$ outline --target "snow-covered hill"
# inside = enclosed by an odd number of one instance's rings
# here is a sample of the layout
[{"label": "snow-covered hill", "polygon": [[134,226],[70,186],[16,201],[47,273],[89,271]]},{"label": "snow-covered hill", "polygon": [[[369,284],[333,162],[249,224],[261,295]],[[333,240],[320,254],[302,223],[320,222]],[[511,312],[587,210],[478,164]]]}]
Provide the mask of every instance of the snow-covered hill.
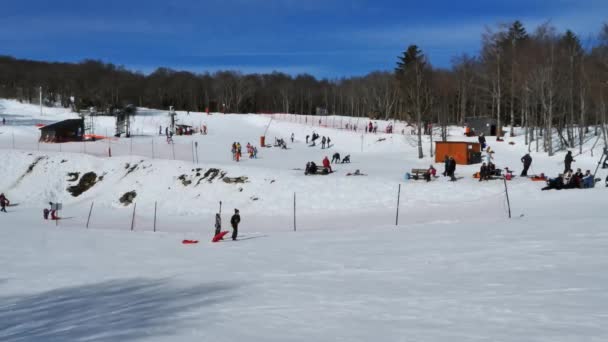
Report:
[{"label": "snow-covered hill", "polygon": [[[132,124],[133,137],[67,144],[39,144],[37,125],[77,116],[62,108],[45,108],[41,117],[38,107],[0,99],[0,115],[9,122],[0,128],[0,188],[15,205],[0,215],[0,290],[0,341],[82,341],[86,340],[213,341],[367,341],[371,339],[431,341],[602,341],[608,337],[605,326],[608,280],[605,274],[608,236],[603,231],[607,190],[603,184],[587,190],[539,191],[545,184],[518,177],[508,183],[513,219],[508,219],[503,180],[479,182],[471,177],[480,165],[457,166],[457,183],[441,177],[431,182],[404,181],[405,172],[433,164],[441,172],[444,168],[428,157],[418,160],[413,136],[406,134],[365,134],[333,128],[335,121],[354,120],[337,117],[319,127],[316,118],[277,116],[178,113],[179,123],[208,127],[209,135],[178,136],[171,145],[157,132],[169,123],[166,110],[140,109]],[[222,219],[226,228],[233,208],[240,208],[242,241],[213,244],[209,242],[219,201],[223,203]],[[528,149],[520,135],[501,142],[489,141],[497,165],[520,171],[520,158]],[[352,163],[332,165],[337,172],[327,176],[304,176],[303,169],[307,161],[319,162],[336,152],[351,155]],[[551,158],[535,152],[531,173],[558,174],[563,168],[563,151]],[[574,167],[594,171],[603,145],[596,145],[594,157],[589,151],[595,140],[591,136],[583,154],[575,157]],[[233,141],[257,145],[259,158],[233,162],[230,147]],[[49,201],[64,203],[59,224],[42,220],[42,210]],[[308,147],[304,138],[313,131],[332,138],[332,148]],[[259,148],[259,139],[268,126],[266,138],[271,145],[275,137],[287,139],[289,149]],[[97,117],[94,125],[97,135],[111,135],[114,123],[110,117]],[[462,128],[452,127],[450,140],[464,140]],[[131,203],[121,203],[121,197],[132,190],[136,195]],[[399,185],[401,189],[398,228],[395,223]],[[199,245],[184,246],[181,239],[200,239]],[[346,176],[358,169],[367,176]],[[606,178],[607,170],[599,169],[598,178]],[[134,233],[129,232],[135,210]],[[89,230],[84,230],[92,207]],[[425,139],[425,155],[431,148]],[[294,194],[296,210],[294,230]]]}]

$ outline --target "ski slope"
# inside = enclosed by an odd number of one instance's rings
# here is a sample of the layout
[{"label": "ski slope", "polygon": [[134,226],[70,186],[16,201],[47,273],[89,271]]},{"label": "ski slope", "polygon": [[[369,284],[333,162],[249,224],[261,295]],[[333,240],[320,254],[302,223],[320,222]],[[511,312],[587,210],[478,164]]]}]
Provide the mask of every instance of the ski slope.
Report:
[{"label": "ski slope", "polygon": [[[134,137],[68,144],[39,144],[36,124],[76,117],[62,108],[45,108],[41,117],[38,107],[0,99],[0,113],[10,124],[0,127],[0,188],[15,205],[0,215],[0,341],[370,341],[603,341],[607,339],[608,297],[606,211],[606,188],[602,184],[587,190],[540,191],[544,184],[517,177],[508,183],[513,218],[508,220],[503,181],[480,182],[471,177],[480,165],[457,166],[457,183],[441,177],[431,182],[404,181],[404,172],[434,164],[440,174],[444,168],[428,157],[429,141],[425,140],[425,159],[418,160],[413,135],[368,134],[323,127],[266,116],[178,113],[179,123],[208,126],[209,135],[178,136],[170,146],[157,131],[169,123],[166,110],[140,109],[132,125]],[[520,158],[527,150],[520,135],[499,143],[488,138],[497,166],[520,171]],[[210,244],[218,201],[223,203],[222,219],[226,230],[233,208],[241,209],[241,241]],[[326,176],[303,176],[304,164],[336,153],[351,155],[352,163],[334,165],[336,173]],[[555,175],[563,169],[563,152],[551,157],[535,152],[531,172]],[[76,198],[65,189],[75,184],[67,174],[94,172],[104,178]],[[592,136],[573,166],[594,172],[602,146],[601,142],[591,157]],[[232,160],[230,145],[236,141],[258,145],[259,159]],[[41,211],[49,201],[64,203],[59,223],[42,220]],[[245,183],[232,184],[200,178],[210,169],[218,169],[228,177],[248,177]],[[309,147],[303,140],[313,131],[332,138],[332,148]],[[275,137],[287,139],[289,149],[259,148],[259,138],[267,128],[266,141],[271,144]],[[95,123],[96,134],[112,133],[114,121],[100,116]],[[119,198],[127,191],[136,191],[135,206],[120,203]],[[464,140],[461,128],[453,127],[449,139]],[[398,186],[400,185],[399,224],[395,226]],[[199,245],[181,245],[181,239],[200,239]],[[358,169],[368,176],[345,176]],[[606,178],[606,170],[599,169],[598,178]],[[294,193],[297,211],[294,231]],[[297,139],[293,144],[288,140],[292,132]],[[89,229],[85,227],[92,206]],[[198,143],[198,156],[191,149]],[[379,121],[380,130],[388,123]]]}]

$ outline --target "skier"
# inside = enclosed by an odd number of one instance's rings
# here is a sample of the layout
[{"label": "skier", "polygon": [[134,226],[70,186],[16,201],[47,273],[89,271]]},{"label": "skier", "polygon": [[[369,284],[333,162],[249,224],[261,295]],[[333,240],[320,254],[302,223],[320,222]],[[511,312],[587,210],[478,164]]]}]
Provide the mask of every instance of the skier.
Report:
[{"label": "skier", "polygon": [[291,135],[291,141],[293,144],[295,137],[294,133],[293,132]]},{"label": "skier", "polygon": [[257,159],[257,151],[258,153],[257,147],[254,146],[253,149],[253,158],[256,159]]},{"label": "skier", "polygon": [[232,154],[233,156],[233,160],[236,160],[236,155],[237,149],[236,142],[233,142],[231,149]]},{"label": "skier", "polygon": [[238,209],[235,209],[235,213],[234,214],[231,218],[231,223],[233,230],[232,236],[232,240],[236,240],[237,239],[238,231],[238,226],[240,222],[240,218],[239,211]]},{"label": "skier", "polygon": [[330,161],[326,155],[322,162],[323,163],[323,167],[327,169],[331,174],[333,171],[330,164]]},{"label": "skier", "polygon": [[6,205],[7,207],[10,203],[10,202],[6,197],[4,194],[5,193],[0,193],[0,207],[1,207],[0,211],[7,213],[6,212]]},{"label": "skier", "polygon": [[521,177],[527,177],[527,173],[532,162],[532,159],[528,152],[526,155],[524,155],[521,159],[522,164],[523,162],[524,167],[521,173]]},{"label": "skier", "polygon": [[478,138],[478,142],[480,143],[482,151],[483,150],[486,148],[486,139],[484,135],[484,133],[481,133]]},{"label": "skier", "polygon": [[337,152],[333,154],[331,162],[334,163],[340,163],[340,154]]},{"label": "skier", "polygon": [[564,173],[569,172],[567,171],[571,170],[571,166],[572,162],[576,162],[575,161],[572,156],[572,152],[570,151],[568,151],[564,161],[565,166]]},{"label": "skier", "polygon": [[309,137],[311,136],[307,135],[306,136],[306,143],[307,145],[309,141]]},{"label": "skier", "polygon": [[236,161],[238,162],[240,159],[242,155],[241,152],[241,146],[240,142],[237,142],[236,147]]},{"label": "skier", "polygon": [[331,140],[328,136],[327,138],[327,142],[326,140],[327,144],[327,148],[330,148],[330,144]]},{"label": "skier", "polygon": [[159,126],[159,136],[162,136],[162,126]]},{"label": "skier", "polygon": [[321,141],[322,145],[322,149],[325,149],[326,141],[326,140],[325,136],[323,136]]},{"label": "skier", "polygon": [[4,118],[2,118],[2,125],[5,125],[6,123],[6,119]]}]

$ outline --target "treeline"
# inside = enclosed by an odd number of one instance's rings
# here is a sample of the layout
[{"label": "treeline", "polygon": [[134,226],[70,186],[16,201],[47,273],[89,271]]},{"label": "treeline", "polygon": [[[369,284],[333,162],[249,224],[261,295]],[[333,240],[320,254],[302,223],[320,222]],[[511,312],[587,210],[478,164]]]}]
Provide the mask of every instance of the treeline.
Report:
[{"label": "treeline", "polygon": [[236,113],[282,112],[287,113],[316,114],[319,110],[323,113],[337,113],[360,116],[366,116],[374,112],[389,118],[396,113],[396,90],[393,73],[387,72],[374,72],[365,77],[336,80],[319,80],[308,74],[293,76],[277,72],[269,74],[243,74],[236,71],[196,74],[189,72],[160,68],[148,75],[128,70],[123,67],[92,60],[86,60],[80,63],[54,63],[24,60],[0,55],[0,97],[13,98],[38,104],[41,86],[44,104],[60,103],[66,108],[73,105],[76,110],[94,107],[106,111],[130,104],[153,108],[168,108],[173,105],[176,110],[202,111],[206,110]]},{"label": "treeline", "polygon": [[[608,92],[608,25],[604,25],[596,35],[582,39],[571,31],[559,32],[549,24],[541,25],[529,33],[519,20],[505,25],[499,25],[482,36],[481,49],[477,56],[463,55],[454,57],[451,68],[433,68],[430,61],[416,45],[412,45],[398,58],[394,59],[397,64],[394,71],[373,72],[365,76],[328,80],[306,75],[292,76],[280,73],[246,75],[233,71],[198,74],[161,68],[148,75],[127,70],[123,67],[91,60],[75,63],[52,63],[23,60],[0,56],[0,96],[37,103],[40,86],[45,104],[59,103],[81,109],[93,106],[106,110],[130,104],[155,108],[174,107],[179,110],[205,110],[241,113],[250,112],[279,112],[308,114],[323,113],[409,120],[422,127],[428,122],[444,128],[449,124],[463,124],[468,116],[490,116],[498,120],[498,126],[509,126],[512,134],[514,126],[526,127],[526,141],[535,142],[552,155],[554,148],[581,146],[585,136],[585,126],[594,125],[606,136]],[[543,134],[549,129],[557,131],[558,141],[552,141],[554,134]]]}]

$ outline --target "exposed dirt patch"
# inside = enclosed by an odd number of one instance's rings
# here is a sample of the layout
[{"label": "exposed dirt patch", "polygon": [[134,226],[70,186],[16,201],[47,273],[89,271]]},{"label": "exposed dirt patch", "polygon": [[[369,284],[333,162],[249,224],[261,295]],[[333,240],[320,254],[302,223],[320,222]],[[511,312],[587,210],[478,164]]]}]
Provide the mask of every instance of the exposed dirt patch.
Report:
[{"label": "exposed dirt patch", "polygon": [[88,172],[83,175],[78,183],[78,184],[68,187],[67,191],[71,193],[72,196],[77,197],[91,188],[97,183],[97,177],[96,173],[92,172]]},{"label": "exposed dirt patch", "polygon": [[66,175],[69,177],[68,182],[73,182],[77,181],[80,175],[80,173],[78,172],[70,172]]},{"label": "exposed dirt patch", "polygon": [[121,196],[119,200],[122,205],[127,206],[133,203],[133,201],[137,195],[136,192],[137,191],[132,190],[134,191],[127,192]]},{"label": "exposed dirt patch", "polygon": [[241,177],[225,177],[222,179],[225,183],[229,184],[246,183],[248,182],[248,177],[244,176],[239,176]]}]

